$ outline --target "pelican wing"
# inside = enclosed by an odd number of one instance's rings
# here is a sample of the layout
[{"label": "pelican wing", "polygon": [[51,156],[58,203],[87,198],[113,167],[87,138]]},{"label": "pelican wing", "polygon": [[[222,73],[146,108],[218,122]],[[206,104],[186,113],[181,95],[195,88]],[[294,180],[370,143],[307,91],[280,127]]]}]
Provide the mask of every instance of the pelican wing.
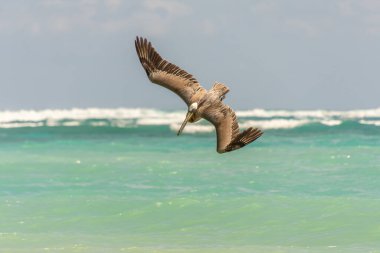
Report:
[{"label": "pelican wing", "polygon": [[220,101],[211,105],[203,112],[201,116],[210,122],[214,125],[216,129],[217,139],[217,152],[220,153],[229,152],[240,148],[245,146],[259,138],[263,133],[260,129],[251,127],[241,132],[239,130],[239,126],[236,117],[235,112],[229,107]]},{"label": "pelican wing", "polygon": [[163,59],[156,51],[151,44],[147,39],[136,37],[135,44],[136,50],[141,63],[147,74],[151,82],[158,84],[173,91],[183,99],[188,106],[193,102],[191,99],[198,91],[206,92],[206,91],[191,74],[188,73],[177,66]]}]

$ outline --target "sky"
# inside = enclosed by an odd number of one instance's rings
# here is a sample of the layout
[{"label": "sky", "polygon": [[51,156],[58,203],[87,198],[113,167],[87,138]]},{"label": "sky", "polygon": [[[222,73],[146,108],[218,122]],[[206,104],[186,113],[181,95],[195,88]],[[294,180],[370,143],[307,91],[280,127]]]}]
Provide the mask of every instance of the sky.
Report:
[{"label": "sky", "polygon": [[208,90],[216,80],[226,84],[230,89],[225,102],[235,109],[330,109],[339,110],[380,108],[380,1],[376,0],[216,0],[56,0],[14,0],[0,2],[0,85],[1,91],[0,110],[60,108],[84,108],[93,107],[106,108],[127,107],[132,108],[186,109],[185,104],[173,93],[149,82],[138,60],[134,47],[134,40],[137,35],[148,38],[162,57],[191,73]]}]

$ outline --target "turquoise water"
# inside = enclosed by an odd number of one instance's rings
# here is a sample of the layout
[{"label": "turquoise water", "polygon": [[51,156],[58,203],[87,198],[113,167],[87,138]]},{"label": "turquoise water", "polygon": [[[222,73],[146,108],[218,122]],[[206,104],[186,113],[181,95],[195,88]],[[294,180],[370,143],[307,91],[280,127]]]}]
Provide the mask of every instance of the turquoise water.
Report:
[{"label": "turquoise water", "polygon": [[[0,133],[0,252],[277,252],[380,252],[380,127],[376,123],[380,118],[370,115],[366,118],[331,115],[321,118],[312,114],[300,116],[293,115],[241,116],[242,122],[264,121],[265,133],[259,140],[240,150],[222,155],[215,152],[215,133],[203,129],[177,137],[171,123],[157,123],[157,119],[144,124],[138,121],[148,116],[121,117],[117,119],[101,119],[75,118],[76,125],[65,117],[52,124],[50,117],[24,121],[17,119],[4,121]],[[171,116],[165,112],[158,112],[163,119]],[[303,124],[294,125],[293,120],[301,120]],[[33,128],[21,124],[35,124]],[[326,120],[334,123],[319,123]]]}]

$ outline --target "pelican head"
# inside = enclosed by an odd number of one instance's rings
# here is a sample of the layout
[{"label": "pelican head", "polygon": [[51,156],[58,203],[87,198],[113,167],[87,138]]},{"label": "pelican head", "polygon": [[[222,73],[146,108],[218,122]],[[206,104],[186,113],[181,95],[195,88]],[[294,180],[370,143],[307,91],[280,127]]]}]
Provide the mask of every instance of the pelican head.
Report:
[{"label": "pelican head", "polygon": [[199,103],[195,102],[193,103],[189,106],[188,111],[186,117],[181,126],[177,134],[178,135],[180,135],[187,123],[191,118],[197,110],[198,108],[198,104]]}]

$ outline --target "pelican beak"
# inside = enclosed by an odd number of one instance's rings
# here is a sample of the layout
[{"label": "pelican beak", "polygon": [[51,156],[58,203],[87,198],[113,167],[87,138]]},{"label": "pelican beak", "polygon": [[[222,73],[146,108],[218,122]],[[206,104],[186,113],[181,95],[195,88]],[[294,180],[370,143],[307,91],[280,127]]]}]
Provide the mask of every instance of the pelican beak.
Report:
[{"label": "pelican beak", "polygon": [[189,120],[193,115],[195,113],[191,112],[188,112],[185,119],[182,124],[177,134],[177,136],[181,134],[184,128]]}]

